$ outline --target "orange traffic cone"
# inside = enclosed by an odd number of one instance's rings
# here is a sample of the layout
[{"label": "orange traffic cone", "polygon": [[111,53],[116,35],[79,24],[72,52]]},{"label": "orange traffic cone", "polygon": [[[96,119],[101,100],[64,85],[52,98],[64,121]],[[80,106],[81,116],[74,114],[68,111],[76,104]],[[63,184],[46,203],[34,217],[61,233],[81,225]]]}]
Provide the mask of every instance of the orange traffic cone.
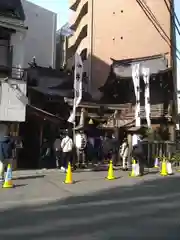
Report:
[{"label": "orange traffic cone", "polygon": [[71,166],[70,162],[69,162],[67,171],[66,176],[64,183],[66,184],[70,184],[74,183],[72,179],[72,173]]},{"label": "orange traffic cone", "polygon": [[8,164],[7,171],[5,178],[4,185],[3,183],[3,188],[13,188],[14,186],[12,182],[12,171],[11,164]]},{"label": "orange traffic cone", "polygon": [[108,176],[105,178],[108,180],[113,180],[117,178],[114,176],[113,164],[112,160],[110,160],[108,172]]}]

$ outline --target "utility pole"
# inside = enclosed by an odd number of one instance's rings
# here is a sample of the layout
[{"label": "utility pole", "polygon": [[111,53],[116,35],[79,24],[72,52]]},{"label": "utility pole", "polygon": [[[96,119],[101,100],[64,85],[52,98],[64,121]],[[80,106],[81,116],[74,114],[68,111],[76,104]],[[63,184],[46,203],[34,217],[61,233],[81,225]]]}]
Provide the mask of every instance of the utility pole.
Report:
[{"label": "utility pole", "polygon": [[180,130],[180,126],[179,128],[180,122],[180,85],[180,61],[177,56],[179,56],[178,49],[180,49],[180,36],[176,27],[174,26],[180,27],[179,24],[177,17],[178,17],[179,13],[180,4],[178,0],[174,0],[172,3],[173,11],[172,18],[172,28],[173,34],[172,34],[175,39],[175,44],[176,48],[174,52],[174,73],[173,73],[175,81],[174,83],[175,91],[176,112],[177,116],[177,126],[176,124],[177,130]]}]

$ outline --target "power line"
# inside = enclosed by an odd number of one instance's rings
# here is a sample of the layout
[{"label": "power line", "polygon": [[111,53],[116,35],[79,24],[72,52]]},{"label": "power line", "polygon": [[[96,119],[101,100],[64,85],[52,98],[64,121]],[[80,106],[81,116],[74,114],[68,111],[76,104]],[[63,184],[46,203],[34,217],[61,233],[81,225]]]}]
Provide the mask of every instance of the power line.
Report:
[{"label": "power line", "polygon": [[[180,20],[179,20],[175,11],[172,11],[174,16],[175,16],[175,18],[179,27],[180,27]],[[171,0],[168,0],[171,7],[171,9],[173,9],[173,5]]]},{"label": "power line", "polygon": [[[169,38],[168,37],[167,35],[163,36],[163,35],[159,30],[158,28],[159,27],[159,23],[157,21],[157,20],[154,15],[152,15],[148,9],[143,4],[140,0],[136,0],[140,6],[142,10],[143,10],[145,14],[154,26],[163,39],[169,44],[169,43],[168,41],[169,40],[170,42],[170,38]],[[167,38],[169,39],[168,40],[166,39]],[[152,20],[153,18],[153,22]],[[158,27],[157,26],[158,24]]]},{"label": "power line", "polygon": [[[162,27],[154,14],[145,1],[146,0],[138,0],[142,5],[145,9],[147,12],[148,10],[148,12],[152,18],[158,26],[168,40],[169,41],[168,45],[172,48],[174,48],[177,52],[179,55],[180,53],[180,52],[178,48],[177,49],[176,44],[172,44],[171,40],[170,38]],[[180,60],[178,56],[177,55],[176,53],[177,59],[178,58]],[[143,5],[144,3],[144,7]]]},{"label": "power line", "polygon": [[[179,22],[179,19],[178,19],[176,14],[172,11],[172,4],[171,6],[170,4],[171,8],[169,6],[167,0],[164,0],[164,2],[172,18],[173,24],[174,24],[177,31],[180,36],[180,31],[178,27],[174,18],[174,16],[177,20],[178,23]],[[177,24],[179,24],[179,28],[180,27],[180,23]],[[170,0],[169,1],[169,2],[171,5]]]},{"label": "power line", "polygon": [[[171,40],[164,30],[161,26],[154,14],[151,10],[147,5],[144,0],[136,0],[136,1],[139,5],[143,11],[155,28],[163,39],[167,43],[170,48],[172,48],[173,46],[174,50],[175,48],[177,52],[180,56],[180,53],[179,48],[178,50],[174,44],[172,44]],[[179,55],[178,57],[176,53],[176,57],[180,60]]]},{"label": "power line", "polygon": [[144,0],[137,0],[140,1],[143,7],[148,13],[153,20],[157,25],[162,32],[163,33],[170,43],[171,43],[171,39],[170,38],[160,24],[156,17],[152,11],[149,7]]}]

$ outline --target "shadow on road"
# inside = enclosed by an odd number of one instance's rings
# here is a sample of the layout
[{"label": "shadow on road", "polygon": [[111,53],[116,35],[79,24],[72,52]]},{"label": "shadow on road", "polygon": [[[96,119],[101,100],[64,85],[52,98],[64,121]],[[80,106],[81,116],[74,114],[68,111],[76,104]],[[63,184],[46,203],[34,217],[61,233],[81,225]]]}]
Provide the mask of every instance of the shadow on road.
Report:
[{"label": "shadow on road", "polygon": [[30,176],[23,176],[17,177],[13,177],[13,180],[21,180],[32,179],[43,178],[46,176],[44,175],[37,175],[33,176],[29,175]]},{"label": "shadow on road", "polygon": [[8,209],[2,209],[0,221],[0,239],[4,239],[9,240],[13,239],[24,240],[51,240],[60,239],[65,240],[69,239],[86,240],[92,239],[103,240],[138,239],[165,239],[178,240],[180,235],[180,178],[174,176],[155,180],[142,182],[140,184],[128,187],[118,187],[104,191],[95,193],[93,195],[77,196],[47,204],[28,206],[24,206]]}]

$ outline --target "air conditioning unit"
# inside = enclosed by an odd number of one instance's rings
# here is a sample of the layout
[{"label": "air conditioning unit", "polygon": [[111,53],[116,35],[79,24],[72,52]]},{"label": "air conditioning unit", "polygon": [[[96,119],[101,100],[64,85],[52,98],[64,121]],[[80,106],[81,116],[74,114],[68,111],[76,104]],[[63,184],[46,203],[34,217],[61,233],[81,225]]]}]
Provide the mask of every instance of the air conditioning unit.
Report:
[{"label": "air conditioning unit", "polygon": [[26,116],[26,106],[28,102],[28,98],[26,97],[27,85],[25,81],[11,80],[7,80],[9,81],[3,81],[1,82],[0,91],[0,121],[17,122],[25,122]]}]

